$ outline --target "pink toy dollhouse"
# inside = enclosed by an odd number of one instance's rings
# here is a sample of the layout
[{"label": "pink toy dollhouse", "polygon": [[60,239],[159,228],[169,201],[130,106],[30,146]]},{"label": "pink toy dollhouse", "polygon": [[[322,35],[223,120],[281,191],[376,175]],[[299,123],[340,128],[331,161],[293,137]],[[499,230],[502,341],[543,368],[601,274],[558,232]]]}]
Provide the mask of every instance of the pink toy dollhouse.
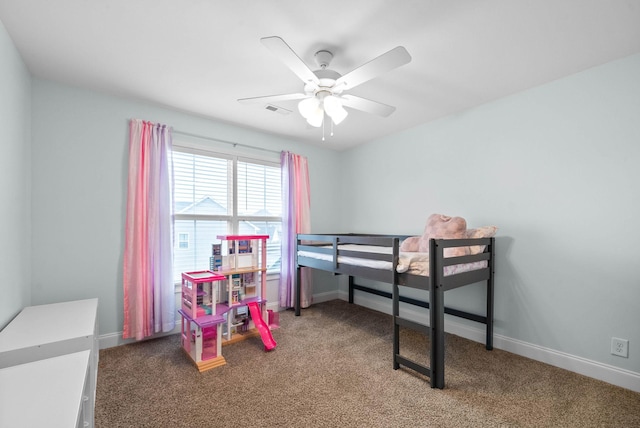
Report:
[{"label": "pink toy dollhouse", "polygon": [[[221,346],[260,335],[267,351],[274,349],[277,345],[271,334],[271,328],[277,327],[277,314],[266,310],[266,241],[269,235],[220,235],[221,243],[212,245],[211,270],[194,272],[186,272],[182,274],[182,303],[179,312],[182,318],[181,327],[181,345],[194,362],[200,372],[226,364],[221,351]],[[265,318],[271,322],[265,322]]]}]

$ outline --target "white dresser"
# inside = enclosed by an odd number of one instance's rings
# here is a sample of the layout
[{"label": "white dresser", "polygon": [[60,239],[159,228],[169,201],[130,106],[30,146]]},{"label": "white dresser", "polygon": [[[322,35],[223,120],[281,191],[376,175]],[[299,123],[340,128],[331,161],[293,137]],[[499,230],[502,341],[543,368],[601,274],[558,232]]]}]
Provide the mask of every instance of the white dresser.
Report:
[{"label": "white dresser", "polygon": [[[93,427],[99,349],[98,344],[98,320],[97,316],[98,298],[26,307],[0,332],[0,414],[0,426],[38,426]],[[26,424],[24,419],[8,419],[5,424],[4,418],[23,416],[36,417],[36,412],[46,419],[44,424]],[[65,417],[73,418],[74,424],[53,425],[46,412],[65,421],[59,411],[65,411]],[[50,407],[50,400],[63,400],[65,405]],[[20,401],[10,398],[22,393],[30,398]],[[69,396],[57,396],[68,392]],[[74,404],[67,403],[68,399]]]},{"label": "white dresser", "polygon": [[88,369],[91,350],[86,350],[0,369],[0,427],[40,427],[59,428],[88,427],[93,425],[87,418],[91,404],[86,393],[89,380]]}]

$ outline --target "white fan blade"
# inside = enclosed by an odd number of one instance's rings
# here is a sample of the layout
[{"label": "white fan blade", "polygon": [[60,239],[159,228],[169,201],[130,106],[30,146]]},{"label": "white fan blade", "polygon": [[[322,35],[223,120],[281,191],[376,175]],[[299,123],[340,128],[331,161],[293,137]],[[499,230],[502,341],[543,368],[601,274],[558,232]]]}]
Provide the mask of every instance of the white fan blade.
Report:
[{"label": "white fan blade", "polygon": [[343,106],[345,106],[358,110],[377,115],[383,117],[387,117],[395,111],[395,107],[352,95],[343,95],[339,97],[342,102]]},{"label": "white fan blade", "polygon": [[268,48],[305,83],[312,82],[318,84],[319,79],[313,72],[281,38],[276,36],[261,38],[261,42]]},{"label": "white fan blade", "polygon": [[308,97],[308,95],[301,93],[295,93],[291,94],[274,95],[255,97],[238,99],[238,102],[245,104],[260,103],[266,102],[269,103],[282,101],[295,100],[303,99]]},{"label": "white fan blade", "polygon": [[344,90],[350,89],[374,78],[391,70],[411,62],[411,57],[404,47],[399,46],[391,50],[366,63],[336,80],[335,86],[342,85]]}]

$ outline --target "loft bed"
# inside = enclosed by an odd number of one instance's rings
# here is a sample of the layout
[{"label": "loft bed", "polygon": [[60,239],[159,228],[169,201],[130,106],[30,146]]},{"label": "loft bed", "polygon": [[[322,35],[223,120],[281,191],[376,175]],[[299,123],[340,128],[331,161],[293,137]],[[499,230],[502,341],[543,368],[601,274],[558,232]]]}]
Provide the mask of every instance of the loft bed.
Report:
[{"label": "loft bed", "polygon": [[[307,267],[349,276],[349,302],[353,304],[353,289],[392,298],[393,336],[393,368],[407,367],[429,377],[432,388],[444,388],[444,313],[486,324],[486,350],[493,349],[494,273],[494,238],[458,239],[429,239],[429,253],[400,252],[400,243],[408,237],[403,235],[323,234],[297,234],[297,271],[294,307],[296,316],[300,316],[300,268]],[[444,291],[484,281],[486,282],[486,313],[482,315],[444,307]],[[400,355],[399,327],[410,328],[430,336],[430,367],[421,364]],[[429,309],[429,326],[400,317],[398,304],[402,301]],[[392,294],[353,283],[353,277],[362,278],[392,284]],[[422,301],[400,295],[400,286],[428,291],[428,301]],[[477,254],[454,257],[445,257],[445,248],[469,247],[479,249]]]}]

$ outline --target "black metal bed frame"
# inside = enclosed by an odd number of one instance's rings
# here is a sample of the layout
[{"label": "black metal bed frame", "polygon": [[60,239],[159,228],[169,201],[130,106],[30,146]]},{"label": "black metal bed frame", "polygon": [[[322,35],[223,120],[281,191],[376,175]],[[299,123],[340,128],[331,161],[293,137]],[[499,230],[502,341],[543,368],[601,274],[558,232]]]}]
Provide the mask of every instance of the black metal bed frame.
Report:
[{"label": "black metal bed frame", "polygon": [[[297,270],[294,306],[296,316],[300,316],[300,268],[307,267],[349,276],[349,302],[353,304],[353,291],[358,290],[392,298],[393,336],[393,368],[407,367],[429,377],[432,388],[444,388],[444,313],[486,324],[486,335],[485,346],[487,350],[493,349],[494,279],[494,264],[495,238],[466,239],[433,239],[429,240],[430,250],[429,277],[396,272],[399,255],[399,243],[407,236],[399,235],[329,234],[297,234],[297,251],[307,251],[331,255],[331,261],[320,260],[312,257],[297,256],[296,262]],[[486,315],[480,315],[445,307],[444,302],[444,292],[452,289],[486,280]],[[405,327],[430,335],[430,366],[426,366],[404,357],[400,353],[400,342],[399,333],[400,327]],[[400,317],[399,306],[401,301],[429,309],[430,326]],[[392,262],[392,270],[378,269],[339,263],[338,256],[345,256]],[[445,248],[473,246],[484,245],[486,249],[482,253],[457,257],[444,257]],[[392,247],[392,254],[382,254],[340,249],[340,244],[353,244]],[[445,276],[443,267],[476,262],[487,261],[487,267],[476,270]],[[392,293],[386,292],[355,284],[353,277],[358,277],[392,284]],[[410,298],[400,295],[400,287],[407,287],[428,291],[429,302]]]}]

